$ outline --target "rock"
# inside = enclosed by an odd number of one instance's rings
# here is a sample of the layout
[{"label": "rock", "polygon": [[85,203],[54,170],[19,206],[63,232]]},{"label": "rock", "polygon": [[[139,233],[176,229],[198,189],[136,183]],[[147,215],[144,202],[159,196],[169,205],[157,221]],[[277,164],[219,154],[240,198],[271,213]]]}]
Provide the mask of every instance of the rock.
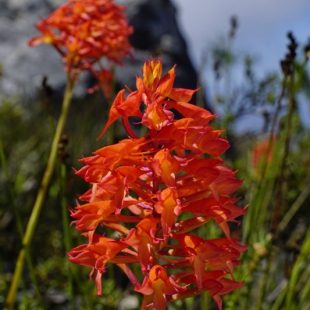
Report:
[{"label": "rock", "polygon": [[47,1],[25,0],[24,1],[6,0],[2,5],[0,20],[0,62],[3,69],[3,75],[0,81],[0,91],[2,95],[8,95],[23,94],[30,95],[34,93],[40,85],[43,76],[48,74],[50,83],[57,89],[65,83],[65,75],[63,71],[63,65],[61,61],[61,57],[49,46],[42,46],[35,48],[28,47],[27,43],[30,38],[38,34],[34,26],[41,18],[47,16],[53,9],[52,5]]},{"label": "rock", "polygon": [[[2,0],[0,6],[0,63],[3,68],[3,74],[0,80],[0,94],[5,95],[23,94],[30,95],[35,94],[40,86],[43,76],[48,76],[48,80],[53,89],[59,92],[63,91],[66,79],[60,55],[50,46],[27,47],[27,43],[29,39],[38,34],[34,26],[40,19],[45,17],[64,1],[58,0]],[[141,74],[141,68],[145,59],[149,59],[153,56],[163,58],[164,70],[170,69],[176,63],[177,78],[175,83],[176,87],[197,88],[197,75],[188,56],[186,43],[179,29],[176,19],[176,9],[170,0],[117,0],[117,4],[126,5],[129,22],[136,30],[130,39],[136,51],[135,60],[128,58],[124,60],[124,66],[116,68],[116,75],[117,85],[122,89],[126,83],[129,87],[134,87],[135,76]],[[90,83],[87,76],[84,76],[75,91],[75,96],[84,96]]]},{"label": "rock", "polygon": [[138,309],[139,305],[139,300],[137,296],[135,295],[125,295],[119,302],[117,309],[120,310],[125,310]]}]

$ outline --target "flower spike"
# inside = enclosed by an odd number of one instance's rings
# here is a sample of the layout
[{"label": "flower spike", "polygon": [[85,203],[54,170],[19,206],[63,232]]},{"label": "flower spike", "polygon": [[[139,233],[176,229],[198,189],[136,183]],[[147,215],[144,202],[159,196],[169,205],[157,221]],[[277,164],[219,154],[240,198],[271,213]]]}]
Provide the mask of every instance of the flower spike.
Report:
[{"label": "flower spike", "polygon": [[[112,105],[107,123],[100,135],[101,137],[113,122],[121,117],[130,139],[125,139],[114,145],[105,146],[94,152],[94,155],[80,160],[86,165],[75,173],[90,183],[91,188],[79,198],[85,203],[70,211],[77,229],[87,231],[89,243],[76,248],[69,252],[69,258],[72,262],[92,268],[91,276],[95,278],[98,295],[101,295],[101,276],[109,264],[115,264],[121,268],[132,283],[136,291],[144,295],[142,309],[151,308],[158,310],[164,310],[169,302],[198,295],[208,290],[220,309],[222,305],[221,295],[244,285],[234,280],[233,269],[240,264],[239,257],[247,248],[230,236],[229,222],[238,222],[237,218],[245,214],[245,208],[236,207],[238,199],[230,196],[241,186],[242,182],[236,178],[236,172],[226,165],[220,157],[230,145],[222,136],[223,130],[214,129],[209,123],[217,116],[188,102],[197,90],[191,90],[173,87],[175,76],[175,66],[163,76],[162,61],[153,59],[144,63],[141,77],[137,77],[137,90],[130,90],[127,96],[124,89],[118,93]],[[205,240],[196,233],[196,229],[213,220],[225,234],[223,238]],[[131,129],[129,119],[132,115],[138,118],[145,134],[139,137]],[[105,226],[117,232],[114,238],[100,236],[97,232],[98,226]],[[183,119],[175,120],[172,108],[183,115]],[[137,275],[130,265],[138,262],[140,271]]]},{"label": "flower spike", "polygon": [[[76,76],[80,71],[85,70],[89,71],[98,81],[98,85],[88,91],[92,92],[100,86],[109,100],[111,89],[110,83],[113,77],[111,70],[111,63],[122,65],[121,60],[128,55],[131,54],[132,48],[127,37],[133,33],[133,28],[126,23],[125,7],[116,5],[112,0],[67,0],[67,2],[59,7],[45,19],[41,20],[36,26],[37,30],[41,32],[40,36],[35,37],[28,42],[29,46],[35,46],[41,44],[52,44],[62,57],[65,64],[65,68],[71,77]],[[109,63],[106,69],[103,65],[101,61],[104,57]]]}]

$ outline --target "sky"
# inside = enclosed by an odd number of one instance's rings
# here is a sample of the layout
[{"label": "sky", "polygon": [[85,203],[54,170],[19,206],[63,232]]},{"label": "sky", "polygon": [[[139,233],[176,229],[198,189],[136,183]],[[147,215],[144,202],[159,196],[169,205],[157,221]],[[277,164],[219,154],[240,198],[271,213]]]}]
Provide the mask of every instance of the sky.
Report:
[{"label": "sky", "polygon": [[178,10],[178,19],[179,25],[188,45],[194,64],[198,66],[203,50],[214,43],[218,37],[227,35],[229,28],[229,19],[234,15],[238,17],[239,26],[234,44],[234,49],[249,53],[258,59],[262,70],[266,70],[271,67],[278,68],[279,59],[283,58],[286,52],[286,46],[288,42],[286,35],[288,31],[292,31],[296,38],[297,42],[304,44],[310,39],[310,0],[195,0],[172,0]]},{"label": "sky", "polygon": [[[201,64],[202,53],[218,41],[220,37],[227,37],[230,27],[230,18],[237,15],[238,21],[238,27],[236,37],[233,43],[233,51],[237,52],[241,55],[249,54],[256,60],[254,72],[261,76],[268,72],[281,72],[279,62],[286,55],[288,42],[287,35],[288,31],[292,31],[298,43],[302,46],[306,45],[310,37],[310,0],[171,0],[177,8],[177,16],[180,29],[188,44],[189,53],[196,68]],[[300,104],[302,120],[310,129],[310,108],[308,102]],[[210,83],[211,72],[204,72],[203,77],[205,82],[204,85],[210,94]]]}]

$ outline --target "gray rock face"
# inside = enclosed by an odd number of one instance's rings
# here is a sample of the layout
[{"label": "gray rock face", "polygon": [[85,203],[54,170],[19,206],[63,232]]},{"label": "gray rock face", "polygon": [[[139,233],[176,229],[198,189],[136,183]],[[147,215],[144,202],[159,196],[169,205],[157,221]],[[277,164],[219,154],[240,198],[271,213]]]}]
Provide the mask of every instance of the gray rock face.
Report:
[{"label": "gray rock face", "polygon": [[3,69],[3,75],[0,81],[0,90],[2,95],[27,94],[33,94],[40,85],[43,76],[47,75],[51,83],[56,88],[61,87],[65,80],[61,58],[50,46],[41,46],[37,48],[30,48],[27,44],[30,38],[38,34],[34,26],[40,19],[46,16],[52,11],[58,1],[54,1],[54,5],[49,1],[45,1],[25,0],[21,1],[15,0],[5,0],[1,2],[0,15],[0,63]]},{"label": "gray rock face", "polygon": [[[131,37],[131,43],[136,49],[136,63],[134,66],[139,68],[142,66],[144,59],[150,59],[151,56],[160,56],[163,60],[164,69],[168,70],[175,64],[177,64],[176,72],[177,70],[176,86],[179,87],[197,88],[197,76],[188,55],[186,43],[178,27],[176,19],[176,9],[170,0],[118,0],[117,2],[123,5],[127,5],[127,11],[129,22],[134,28],[134,33]],[[130,61],[126,60],[126,68]],[[132,80],[133,75],[130,76]]]},{"label": "gray rock face", "polygon": [[[3,75],[0,80],[0,94],[5,95],[12,95],[18,93],[33,95],[40,86],[43,76],[47,76],[50,85],[58,91],[62,91],[65,84],[65,75],[60,55],[50,46],[44,45],[36,47],[27,47],[27,41],[38,33],[34,26],[40,19],[45,17],[64,1],[58,0],[1,0],[0,7],[0,63],[3,69]],[[176,87],[196,88],[197,76],[187,53],[186,43],[179,30],[176,20],[176,10],[170,0],[117,0],[117,4],[126,5],[129,22],[136,29],[130,40],[135,49],[135,59],[128,58],[124,60],[124,66],[116,69],[116,75],[117,85],[122,88],[126,84],[134,88],[135,76],[140,74],[144,60],[160,56],[163,60],[164,70],[169,70],[175,63],[177,72]],[[84,76],[76,89],[75,96],[83,96],[90,83],[88,77]]]}]

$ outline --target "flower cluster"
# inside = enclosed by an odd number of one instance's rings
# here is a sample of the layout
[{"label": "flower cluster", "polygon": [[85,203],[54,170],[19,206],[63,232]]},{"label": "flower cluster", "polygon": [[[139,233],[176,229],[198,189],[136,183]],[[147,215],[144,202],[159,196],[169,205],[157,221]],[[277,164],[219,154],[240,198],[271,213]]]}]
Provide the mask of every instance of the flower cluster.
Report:
[{"label": "flower cluster", "polygon": [[73,74],[82,70],[88,70],[101,82],[109,82],[112,78],[110,70],[105,69],[100,60],[104,57],[108,60],[121,65],[120,60],[130,53],[131,49],[131,45],[129,44],[128,37],[133,31],[126,21],[126,16],[123,12],[126,8],[114,4],[112,0],[68,0],[67,3],[59,7],[45,19],[41,20],[35,27],[43,34],[29,41],[29,45],[33,46],[44,43],[53,45],[62,56],[66,65],[66,69]]},{"label": "flower cluster", "polygon": [[[125,96],[125,90],[120,91],[113,102],[109,115],[108,121],[101,134],[102,136],[111,123],[121,117],[129,138],[116,144],[104,147],[94,152],[94,155],[79,160],[85,164],[76,174],[84,179],[92,185],[91,189],[79,197],[85,203],[70,211],[77,229],[82,231],[88,242],[73,249],[68,254],[71,262],[93,268],[90,276],[95,279],[98,295],[101,295],[101,276],[106,270],[108,263],[116,264],[125,272],[137,291],[144,295],[143,308],[152,307],[158,310],[166,309],[167,302],[192,296],[208,291],[221,309],[221,295],[242,286],[242,283],[234,281],[233,270],[239,263],[238,257],[247,248],[239,244],[239,240],[231,238],[228,222],[237,222],[236,218],[244,214],[246,210],[236,206],[237,199],[230,196],[242,183],[220,157],[229,147],[228,141],[221,137],[222,130],[216,130],[208,123],[216,117],[206,110],[188,103],[196,90],[173,88],[175,77],[175,68],[170,69],[166,75],[162,76],[162,60],[152,60],[144,63],[141,77],[137,77],[136,84],[137,89]],[[223,238],[205,240],[197,235],[195,230],[211,220],[215,221],[225,234]],[[147,133],[140,138],[131,127],[129,117],[140,117],[142,126],[147,127]],[[117,232],[117,238],[99,234],[97,230],[98,226],[104,226]],[[134,274],[129,264],[133,263],[139,263],[141,271],[140,275]],[[172,108],[181,114],[183,118],[175,120]]]}]

